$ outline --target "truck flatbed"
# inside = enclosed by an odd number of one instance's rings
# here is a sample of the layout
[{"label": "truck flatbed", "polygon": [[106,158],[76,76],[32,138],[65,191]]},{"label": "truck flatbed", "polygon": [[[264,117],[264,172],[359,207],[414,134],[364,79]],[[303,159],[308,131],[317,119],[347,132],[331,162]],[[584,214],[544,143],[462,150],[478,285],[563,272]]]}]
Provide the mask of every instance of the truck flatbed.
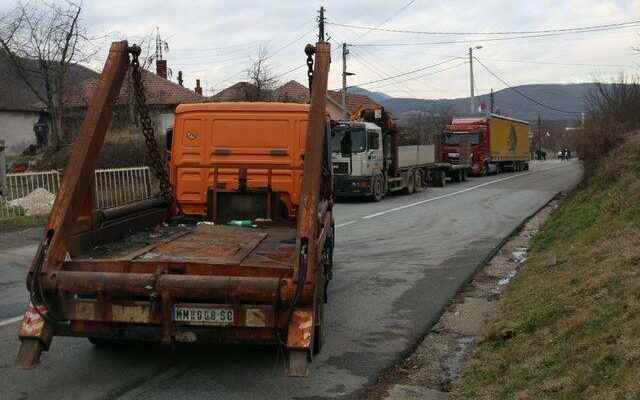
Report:
[{"label": "truck flatbed", "polygon": [[[242,276],[251,272],[250,276],[273,276],[282,277],[289,276],[293,267],[296,244],[296,228],[285,226],[271,226],[256,228],[245,228],[222,225],[182,225],[170,226],[165,224],[148,231],[136,233],[116,242],[92,248],[77,255],[65,263],[65,270],[93,271],[98,272],[152,272],[151,268],[166,266],[173,268],[184,267],[190,270],[183,272],[198,275],[220,275]],[[256,268],[269,270],[256,274]],[[237,271],[228,271],[235,266]]]}]

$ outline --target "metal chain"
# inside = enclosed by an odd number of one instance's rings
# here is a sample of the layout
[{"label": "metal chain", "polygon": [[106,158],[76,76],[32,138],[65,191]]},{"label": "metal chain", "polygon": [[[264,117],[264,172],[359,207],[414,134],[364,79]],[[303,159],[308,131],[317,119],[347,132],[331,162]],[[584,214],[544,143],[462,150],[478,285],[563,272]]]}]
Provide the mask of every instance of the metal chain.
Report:
[{"label": "metal chain", "polygon": [[148,109],[142,76],[142,70],[139,63],[140,47],[134,45],[129,49],[132,56],[131,64],[132,70],[131,76],[133,81],[135,106],[142,126],[142,130],[151,164],[151,169],[158,180],[160,185],[161,196],[173,205],[175,201],[172,187],[163,157],[161,155]]},{"label": "metal chain", "polygon": [[309,92],[310,96],[311,96],[313,77],[313,62],[314,64],[313,56],[315,53],[315,48],[312,44],[307,44],[305,47],[305,53],[307,54],[307,58],[306,62],[308,69]]}]

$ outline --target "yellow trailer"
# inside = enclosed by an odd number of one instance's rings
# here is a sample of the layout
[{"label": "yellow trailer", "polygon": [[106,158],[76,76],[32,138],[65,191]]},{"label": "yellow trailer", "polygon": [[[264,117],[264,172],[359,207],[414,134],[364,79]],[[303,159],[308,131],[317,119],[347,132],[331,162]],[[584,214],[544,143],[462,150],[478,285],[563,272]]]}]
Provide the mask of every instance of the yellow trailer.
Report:
[{"label": "yellow trailer", "polygon": [[517,161],[528,161],[530,152],[529,147],[529,125],[527,122],[493,114],[489,118],[489,143],[491,159],[496,162],[508,161],[512,162]]}]

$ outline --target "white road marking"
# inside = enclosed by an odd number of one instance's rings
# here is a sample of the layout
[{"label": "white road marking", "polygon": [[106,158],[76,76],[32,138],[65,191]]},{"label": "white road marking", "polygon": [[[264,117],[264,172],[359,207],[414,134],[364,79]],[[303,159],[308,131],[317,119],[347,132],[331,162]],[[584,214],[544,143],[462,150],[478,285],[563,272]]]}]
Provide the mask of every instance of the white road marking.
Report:
[{"label": "white road marking", "polygon": [[[454,192],[439,196],[408,204],[361,217],[364,220],[370,219],[390,213],[401,210],[450,197],[463,193],[478,189],[489,185],[508,180],[540,172],[542,172],[558,168],[562,168],[564,166],[556,166],[535,171],[531,171],[502,178],[487,182],[464,189]],[[349,225],[354,222],[350,221]]]},{"label": "white road marking", "polygon": [[339,228],[343,227],[356,223],[356,221],[355,220],[352,220],[336,225],[335,228]]},{"label": "white road marking", "polygon": [[0,321],[0,327],[8,325],[21,321],[23,318],[23,316],[18,316],[16,317],[15,317],[7,319]]}]

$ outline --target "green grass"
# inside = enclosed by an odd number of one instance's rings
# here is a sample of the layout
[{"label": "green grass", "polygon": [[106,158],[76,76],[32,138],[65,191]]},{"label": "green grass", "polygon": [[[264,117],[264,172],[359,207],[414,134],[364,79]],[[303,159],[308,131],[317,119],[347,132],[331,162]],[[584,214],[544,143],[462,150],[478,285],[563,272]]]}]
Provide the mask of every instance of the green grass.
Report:
[{"label": "green grass", "polygon": [[[640,139],[635,138],[607,158],[598,174],[582,184],[551,217],[534,241],[531,256],[500,300],[498,317],[491,325],[489,334],[478,347],[453,388],[453,398],[477,399],[640,399]],[[548,266],[549,253],[556,254],[556,266]]]},{"label": "green grass", "polygon": [[18,231],[24,229],[35,227],[42,227],[47,224],[48,219],[48,215],[38,215],[36,216],[20,216],[5,218],[0,219],[0,232],[2,233]]}]

